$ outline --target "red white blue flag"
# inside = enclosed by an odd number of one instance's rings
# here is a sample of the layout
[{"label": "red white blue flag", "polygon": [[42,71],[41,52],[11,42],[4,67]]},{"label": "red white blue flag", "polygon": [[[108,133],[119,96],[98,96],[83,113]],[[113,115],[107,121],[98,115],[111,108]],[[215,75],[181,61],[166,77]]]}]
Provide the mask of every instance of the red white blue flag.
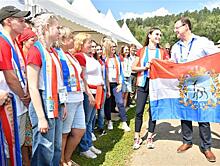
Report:
[{"label": "red white blue flag", "polygon": [[220,60],[220,52],[188,63],[178,64],[166,61],[154,60],[152,62],[150,70],[150,100],[152,116],[152,120],[169,119],[177,119],[194,121],[201,122],[220,122]]}]

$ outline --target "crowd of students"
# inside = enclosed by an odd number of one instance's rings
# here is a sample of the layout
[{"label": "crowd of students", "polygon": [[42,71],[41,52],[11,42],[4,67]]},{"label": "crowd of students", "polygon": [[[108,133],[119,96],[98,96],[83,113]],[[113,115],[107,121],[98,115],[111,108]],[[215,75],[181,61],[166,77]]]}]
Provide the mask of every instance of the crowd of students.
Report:
[{"label": "crowd of students", "polygon": [[[113,123],[111,119],[111,111],[117,106],[122,124],[122,129],[126,132],[132,131],[128,125],[126,111],[128,106],[132,103],[136,102],[135,132],[133,149],[139,149],[142,142],[140,132],[143,120],[143,114],[146,102],[149,95],[149,70],[151,60],[155,58],[163,60],[168,60],[170,56],[166,49],[160,48],[160,40],[162,36],[162,31],[158,28],[153,28],[147,33],[146,40],[144,47],[138,50],[134,44],[122,46],[118,55],[117,50],[117,43],[108,37],[105,37],[99,42],[92,39],[90,35],[85,33],[79,33],[75,35],[70,28],[59,25],[58,18],[54,15],[50,13],[45,13],[39,14],[32,19],[32,23],[26,22],[25,17],[29,16],[30,12],[26,11],[22,11],[13,6],[7,6],[0,9],[0,22],[3,28],[0,34],[0,68],[1,72],[0,89],[0,104],[3,108],[12,95],[15,98],[20,148],[21,146],[23,165],[61,165],[68,166],[76,164],[72,159],[72,155],[78,145],[80,150],[80,154],[88,158],[94,159],[103,152],[92,144],[95,139],[94,130],[97,126],[100,136],[108,134],[105,130],[105,120],[107,121],[107,130],[113,130]],[[12,165],[17,165],[16,162],[11,160],[12,156],[8,139],[4,139],[0,144],[4,152],[1,158],[0,162]],[[150,149],[154,148],[153,140],[156,121],[152,120],[150,106],[149,108],[149,124],[147,140],[147,147]],[[201,139],[205,142],[202,146],[205,155],[209,161],[215,161],[215,157],[210,150],[211,144],[210,142],[211,136]],[[178,30],[185,26],[186,30],[190,30],[191,23],[186,19],[176,23],[182,25],[174,27],[177,34],[184,33]],[[184,144],[177,150],[181,152],[186,150],[193,146],[189,135],[184,137]],[[185,49],[183,44],[176,43],[171,51],[172,55],[171,60],[181,62],[182,54],[179,60],[175,51],[180,47]],[[207,129],[200,132],[210,136],[210,130],[209,123],[199,123],[202,131],[202,125]],[[183,132],[188,135],[190,128],[190,122],[182,121]],[[193,36],[186,59],[192,51],[192,44],[197,43],[197,36]],[[0,123],[1,131],[4,136],[4,124]],[[214,47],[211,52],[215,52]],[[9,160],[3,161],[7,157]],[[207,43],[211,45],[208,41],[204,40]],[[190,59],[183,62],[192,60]]]}]

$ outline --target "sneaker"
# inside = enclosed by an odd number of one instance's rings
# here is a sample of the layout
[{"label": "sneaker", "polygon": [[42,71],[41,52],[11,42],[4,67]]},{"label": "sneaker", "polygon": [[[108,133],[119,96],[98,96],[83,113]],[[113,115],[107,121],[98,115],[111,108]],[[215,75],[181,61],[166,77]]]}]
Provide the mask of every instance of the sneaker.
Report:
[{"label": "sneaker", "polygon": [[97,155],[93,152],[90,150],[88,150],[84,152],[80,152],[80,155],[84,156],[88,158],[94,159],[97,158]]},{"label": "sneaker", "polygon": [[136,150],[140,148],[140,146],[142,143],[143,142],[141,138],[135,138],[134,141],[133,149]]},{"label": "sneaker", "polygon": [[104,129],[99,129],[99,135],[100,133],[99,137],[100,137],[108,134],[107,133]]},{"label": "sneaker", "polygon": [[93,132],[91,133],[92,137],[92,141],[96,141],[97,139],[94,133]]},{"label": "sneaker", "polygon": [[153,137],[149,137],[151,138],[147,138],[147,148],[150,149],[154,149]]},{"label": "sneaker", "polygon": [[131,130],[129,126],[128,126],[126,122],[122,122],[122,129],[126,132],[130,132]]},{"label": "sneaker", "polygon": [[108,127],[108,130],[113,130],[113,123],[114,122],[110,121],[108,123],[107,129]]},{"label": "sneaker", "polygon": [[90,149],[93,153],[97,154],[101,154],[102,152],[102,151],[98,149],[93,146],[91,146]]},{"label": "sneaker", "polygon": [[67,166],[80,166],[80,165],[72,160],[71,160],[67,162]]}]

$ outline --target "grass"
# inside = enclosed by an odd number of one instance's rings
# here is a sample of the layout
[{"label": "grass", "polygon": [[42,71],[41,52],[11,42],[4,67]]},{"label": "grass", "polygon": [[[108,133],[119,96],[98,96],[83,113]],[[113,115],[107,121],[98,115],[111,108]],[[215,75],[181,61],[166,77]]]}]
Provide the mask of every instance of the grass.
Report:
[{"label": "grass", "polygon": [[111,131],[107,131],[107,135],[101,137],[97,137],[97,141],[95,143],[94,141],[95,148],[96,147],[102,150],[102,154],[100,155],[95,159],[88,159],[79,155],[79,151],[78,153],[77,150],[73,156],[73,160],[82,166],[96,166],[100,165],[107,166],[124,166],[127,159],[128,160],[133,151],[132,146],[133,145],[134,127],[135,107],[130,109],[127,113],[129,126],[130,126],[132,131],[130,132],[124,132],[121,128],[121,121],[114,122],[114,129]]}]

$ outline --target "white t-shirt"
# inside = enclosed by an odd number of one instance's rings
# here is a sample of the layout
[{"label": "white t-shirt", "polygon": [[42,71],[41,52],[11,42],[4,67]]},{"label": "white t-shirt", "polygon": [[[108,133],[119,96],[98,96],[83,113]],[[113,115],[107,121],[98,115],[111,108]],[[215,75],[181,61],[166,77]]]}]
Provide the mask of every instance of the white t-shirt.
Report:
[{"label": "white t-shirt", "polygon": [[[68,92],[67,99],[67,103],[72,103],[79,102],[84,100],[83,91],[78,91],[80,92]],[[77,72],[80,73],[82,72],[82,69],[79,63],[77,62],[79,61],[72,60],[71,62],[73,63],[76,68]],[[84,86],[84,84],[81,84],[81,86]]]},{"label": "white t-shirt", "polygon": [[[85,54],[86,64],[86,77],[88,78],[86,78],[88,85],[93,85],[97,86],[100,85],[104,85],[104,82],[102,74],[102,69],[101,65],[97,60],[92,57],[90,57],[86,55]],[[91,89],[90,87],[90,89],[92,93],[92,94],[96,94],[96,89]]]}]

